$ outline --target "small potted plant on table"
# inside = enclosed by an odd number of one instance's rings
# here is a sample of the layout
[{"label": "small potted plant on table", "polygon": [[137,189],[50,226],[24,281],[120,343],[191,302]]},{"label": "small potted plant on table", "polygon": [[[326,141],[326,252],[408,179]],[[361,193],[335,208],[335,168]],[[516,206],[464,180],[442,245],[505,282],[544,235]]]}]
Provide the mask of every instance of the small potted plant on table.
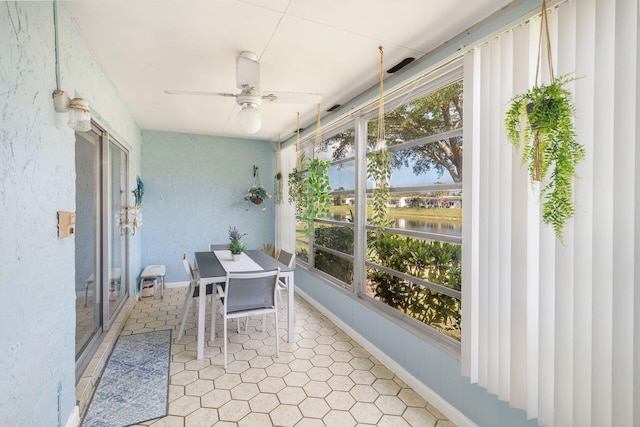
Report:
[{"label": "small potted plant on table", "polygon": [[243,236],[247,235],[247,233],[241,234],[235,226],[229,227],[229,237],[230,243],[228,247],[231,252],[233,261],[237,261],[239,259],[239,255],[246,249],[246,246],[240,241]]}]

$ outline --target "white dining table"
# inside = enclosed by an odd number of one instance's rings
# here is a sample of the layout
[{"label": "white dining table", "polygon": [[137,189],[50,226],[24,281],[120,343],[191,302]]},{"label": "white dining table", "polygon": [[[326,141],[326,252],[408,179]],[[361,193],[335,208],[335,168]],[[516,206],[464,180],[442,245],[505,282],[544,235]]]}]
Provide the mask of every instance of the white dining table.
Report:
[{"label": "white dining table", "polygon": [[[260,250],[249,250],[244,253],[253,263],[247,262],[243,263],[239,261],[238,264],[239,271],[247,271],[246,268],[252,268],[256,265],[263,270],[268,270],[280,268],[280,277],[282,277],[287,285],[288,301],[287,342],[294,342],[295,309],[294,311],[294,269],[283,264]],[[218,251],[214,252],[195,252],[195,265],[199,273],[201,288],[210,284],[223,283],[226,281],[227,269],[232,263],[227,262],[226,257],[226,251]],[[200,297],[198,303],[197,346],[197,359],[200,360],[204,358],[205,326],[206,298]],[[221,262],[218,256],[223,256],[223,262]],[[215,311],[212,315],[216,315]]]}]

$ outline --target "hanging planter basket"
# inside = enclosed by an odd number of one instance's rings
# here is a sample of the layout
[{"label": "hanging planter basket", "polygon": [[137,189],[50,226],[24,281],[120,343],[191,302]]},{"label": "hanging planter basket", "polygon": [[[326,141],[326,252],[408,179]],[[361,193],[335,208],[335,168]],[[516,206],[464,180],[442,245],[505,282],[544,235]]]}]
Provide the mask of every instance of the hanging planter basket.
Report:
[{"label": "hanging planter basket", "polygon": [[245,201],[250,202],[256,205],[260,205],[267,199],[272,197],[260,183],[258,172],[258,167],[254,165],[254,175],[255,181],[254,185],[249,188],[244,198]]},{"label": "hanging planter basket", "polygon": [[[584,147],[576,141],[573,119],[575,108],[570,91],[563,86],[574,79],[569,76],[554,77],[545,0],[542,4],[542,14],[535,84],[529,91],[515,96],[511,99],[510,107],[506,114],[505,123],[508,138],[517,150],[523,146],[522,163],[527,165],[531,184],[540,183],[540,197],[542,201],[542,222],[552,226],[557,238],[562,240],[564,224],[575,212],[573,201],[572,185],[577,164],[585,155]],[[539,84],[539,74],[544,28],[546,32],[546,43],[550,80],[550,84]]]}]

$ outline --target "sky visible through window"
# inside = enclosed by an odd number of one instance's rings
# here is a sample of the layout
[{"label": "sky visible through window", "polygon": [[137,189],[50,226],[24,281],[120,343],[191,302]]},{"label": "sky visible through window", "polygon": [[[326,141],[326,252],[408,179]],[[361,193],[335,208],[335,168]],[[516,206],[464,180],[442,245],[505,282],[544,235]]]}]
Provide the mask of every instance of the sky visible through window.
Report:
[{"label": "sky visible through window", "polygon": [[[393,170],[392,177],[390,183],[391,187],[398,187],[428,185],[438,183],[449,184],[454,182],[448,172],[444,172],[440,177],[437,171],[432,170],[422,174],[416,175],[413,171],[412,167],[401,167],[403,168]],[[340,188],[349,189],[354,189],[354,175],[355,173],[353,163],[348,164],[344,164],[342,168],[338,170],[333,167],[329,172],[330,183],[333,190]],[[373,181],[367,181],[367,188],[374,188]]]}]

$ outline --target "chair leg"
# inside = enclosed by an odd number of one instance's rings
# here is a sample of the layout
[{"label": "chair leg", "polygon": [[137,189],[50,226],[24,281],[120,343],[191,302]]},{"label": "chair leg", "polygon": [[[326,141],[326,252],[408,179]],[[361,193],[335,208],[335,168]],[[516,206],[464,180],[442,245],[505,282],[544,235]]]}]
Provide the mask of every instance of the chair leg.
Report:
[{"label": "chair leg", "polygon": [[274,314],[275,318],[275,322],[276,342],[276,357],[279,357],[279,330],[278,317],[278,313],[277,306]]},{"label": "chair leg", "polygon": [[265,332],[266,318],[266,314],[263,314],[262,321],[262,330],[263,334]]},{"label": "chair leg", "polygon": [[223,337],[224,357],[224,368],[226,371],[227,365],[227,320],[226,316],[223,315]]},{"label": "chair leg", "polygon": [[283,307],[282,293],[282,289],[278,287],[277,294],[279,305],[281,307]]},{"label": "chair leg", "polygon": [[210,337],[211,341],[215,340],[215,320],[217,304],[217,301],[214,294],[212,294],[211,297],[211,326]]},{"label": "chair leg", "polygon": [[185,300],[183,306],[183,313],[181,325],[178,337],[178,341],[179,340],[181,339],[184,332],[186,321],[187,316],[189,311],[190,311],[190,302],[192,302],[194,298],[193,299],[193,294],[194,290],[193,289],[190,291],[188,291],[188,295],[185,298]]}]

